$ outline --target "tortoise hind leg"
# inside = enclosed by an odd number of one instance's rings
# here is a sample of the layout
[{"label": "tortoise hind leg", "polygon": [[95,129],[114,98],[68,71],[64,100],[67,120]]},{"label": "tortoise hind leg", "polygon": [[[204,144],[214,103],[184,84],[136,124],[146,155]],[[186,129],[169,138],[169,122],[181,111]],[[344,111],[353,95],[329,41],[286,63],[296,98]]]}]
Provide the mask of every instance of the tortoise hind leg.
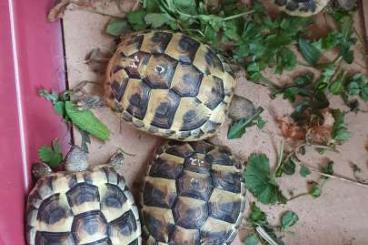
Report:
[{"label": "tortoise hind leg", "polygon": [[236,95],[234,95],[229,108],[229,114],[228,114],[231,119],[235,121],[238,120],[245,118],[248,118],[255,114],[256,110],[255,106],[254,105],[251,101],[244,97]]}]

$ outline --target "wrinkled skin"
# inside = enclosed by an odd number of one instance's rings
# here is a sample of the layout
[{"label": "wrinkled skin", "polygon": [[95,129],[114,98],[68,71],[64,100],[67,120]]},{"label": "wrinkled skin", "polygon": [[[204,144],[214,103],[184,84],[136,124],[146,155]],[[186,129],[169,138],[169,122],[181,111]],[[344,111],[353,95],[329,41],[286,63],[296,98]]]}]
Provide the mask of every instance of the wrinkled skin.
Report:
[{"label": "wrinkled skin", "polygon": [[33,178],[36,180],[44,176],[48,175],[52,173],[52,169],[46,164],[41,162],[37,162],[37,163],[32,164],[32,168],[31,170]]},{"label": "wrinkled skin", "polygon": [[72,172],[82,171],[87,169],[89,165],[88,160],[88,153],[86,152],[78,146],[74,145],[68,153],[66,157],[65,166],[66,170]]},{"label": "wrinkled skin", "polygon": [[256,111],[256,109],[253,103],[249,100],[245,98],[240,96],[234,95],[229,108],[229,114],[228,112],[229,117],[233,120],[238,120],[243,118],[247,118],[253,115]]}]

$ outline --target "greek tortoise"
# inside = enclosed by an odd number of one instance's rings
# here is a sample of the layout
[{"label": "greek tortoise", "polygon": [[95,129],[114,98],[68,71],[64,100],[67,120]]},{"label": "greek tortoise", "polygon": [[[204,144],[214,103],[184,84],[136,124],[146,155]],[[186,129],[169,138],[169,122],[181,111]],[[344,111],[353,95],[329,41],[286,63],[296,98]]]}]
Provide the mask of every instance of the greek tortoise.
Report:
[{"label": "greek tortoise", "polygon": [[295,16],[307,17],[318,13],[325,7],[326,7],[330,0],[274,0],[274,2],[278,7],[281,10],[285,12],[290,15]]},{"label": "greek tortoise", "polygon": [[171,244],[190,245],[209,244],[213,245],[230,244],[235,237],[240,226],[245,205],[245,187],[243,182],[241,168],[227,148],[210,144],[203,141],[187,143],[171,141],[157,150],[156,155],[149,166],[147,173],[144,179],[143,188],[141,195],[141,213],[143,226],[143,236],[148,244]]},{"label": "greek tortoise", "polygon": [[234,93],[235,78],[229,67],[212,48],[184,34],[165,31],[148,31],[144,32],[125,34],[121,37],[121,42],[108,64],[105,83],[105,99],[108,105],[126,121],[132,124],[139,129],[158,136],[184,141],[196,141],[212,136],[225,120],[227,112]]},{"label": "greek tortoise", "polygon": [[51,169],[44,163],[33,164],[32,171],[35,176],[40,178],[29,195],[26,208],[26,231],[27,245],[40,245],[61,244],[70,245],[77,244],[102,245],[123,244],[136,245],[141,244],[141,228],[138,211],[134,203],[133,198],[126,185],[124,179],[115,169],[120,166],[123,155],[120,151],[113,155],[109,164],[99,165],[88,170],[88,162],[80,148],[74,146],[67,156],[66,172],[52,173]]}]

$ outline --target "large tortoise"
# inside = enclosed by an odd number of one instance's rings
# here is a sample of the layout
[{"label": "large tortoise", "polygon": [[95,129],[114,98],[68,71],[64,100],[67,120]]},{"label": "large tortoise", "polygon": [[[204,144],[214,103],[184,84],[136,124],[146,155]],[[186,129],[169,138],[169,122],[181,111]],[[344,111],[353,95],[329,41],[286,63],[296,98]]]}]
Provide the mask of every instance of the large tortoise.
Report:
[{"label": "large tortoise", "polygon": [[114,170],[122,164],[122,152],[118,152],[112,156],[109,164],[99,165],[88,170],[88,161],[81,149],[76,146],[69,152],[66,166],[67,172],[52,173],[51,169],[43,163],[33,164],[33,170],[40,178],[28,197],[26,215],[26,222],[27,244],[32,245],[48,245],[55,244],[72,245],[77,244],[92,245],[109,245],[114,244],[119,245],[123,244],[136,245],[141,244],[141,227],[138,212],[131,194],[128,189],[123,177]]},{"label": "large tortoise", "polygon": [[[168,138],[184,141],[194,141],[209,137],[215,133],[225,120],[228,109],[233,96],[235,83],[234,75],[228,66],[212,48],[184,34],[165,31],[148,31],[123,35],[116,51],[110,61],[107,68],[105,86],[105,97],[108,105],[115,111],[121,114],[122,118],[136,127],[149,133]],[[238,102],[242,101],[239,97]]]},{"label": "large tortoise", "polygon": [[141,197],[143,232],[144,240],[153,245],[162,244],[194,245],[205,244],[218,245],[231,243],[235,237],[240,226],[245,205],[245,188],[242,176],[241,166],[234,158],[229,149],[202,141],[189,143],[171,141],[159,148],[147,171],[144,181]]}]

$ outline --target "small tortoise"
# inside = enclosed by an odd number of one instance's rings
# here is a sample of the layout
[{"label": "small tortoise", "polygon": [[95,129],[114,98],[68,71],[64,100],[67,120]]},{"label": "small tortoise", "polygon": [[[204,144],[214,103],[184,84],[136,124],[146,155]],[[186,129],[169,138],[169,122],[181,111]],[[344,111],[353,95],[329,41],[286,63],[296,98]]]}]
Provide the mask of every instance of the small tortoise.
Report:
[{"label": "small tortoise", "polygon": [[274,0],[274,4],[278,5],[279,9],[285,12],[290,15],[295,16],[307,17],[318,13],[325,7],[326,7],[330,0]]},{"label": "small tortoise", "polygon": [[107,67],[105,86],[105,97],[108,105],[116,112],[120,113],[122,118],[139,129],[158,136],[184,141],[194,141],[206,138],[214,134],[224,121],[234,92],[235,80],[234,75],[229,67],[213,49],[184,34],[165,31],[150,31],[124,34],[118,47]]},{"label": "small tortoise", "polygon": [[213,245],[230,244],[236,235],[241,222],[245,205],[245,188],[242,176],[241,168],[227,148],[213,145],[202,141],[189,143],[172,141],[157,150],[155,158],[150,164],[145,178],[141,195],[143,234],[144,240],[147,240],[147,244],[171,244],[190,245],[209,244]]},{"label": "small tortoise", "polygon": [[26,214],[26,222],[27,244],[32,245],[40,245],[63,244],[67,245],[80,244],[100,245],[123,244],[136,245],[141,244],[141,228],[138,211],[134,203],[133,197],[129,191],[124,179],[115,169],[122,164],[123,155],[120,151],[113,155],[109,164],[96,166],[87,170],[88,162],[85,154],[79,147],[73,147],[67,157],[66,166],[67,172],[52,173],[51,169],[46,164],[38,163],[33,165],[32,170],[35,177],[40,177],[28,198]]}]

